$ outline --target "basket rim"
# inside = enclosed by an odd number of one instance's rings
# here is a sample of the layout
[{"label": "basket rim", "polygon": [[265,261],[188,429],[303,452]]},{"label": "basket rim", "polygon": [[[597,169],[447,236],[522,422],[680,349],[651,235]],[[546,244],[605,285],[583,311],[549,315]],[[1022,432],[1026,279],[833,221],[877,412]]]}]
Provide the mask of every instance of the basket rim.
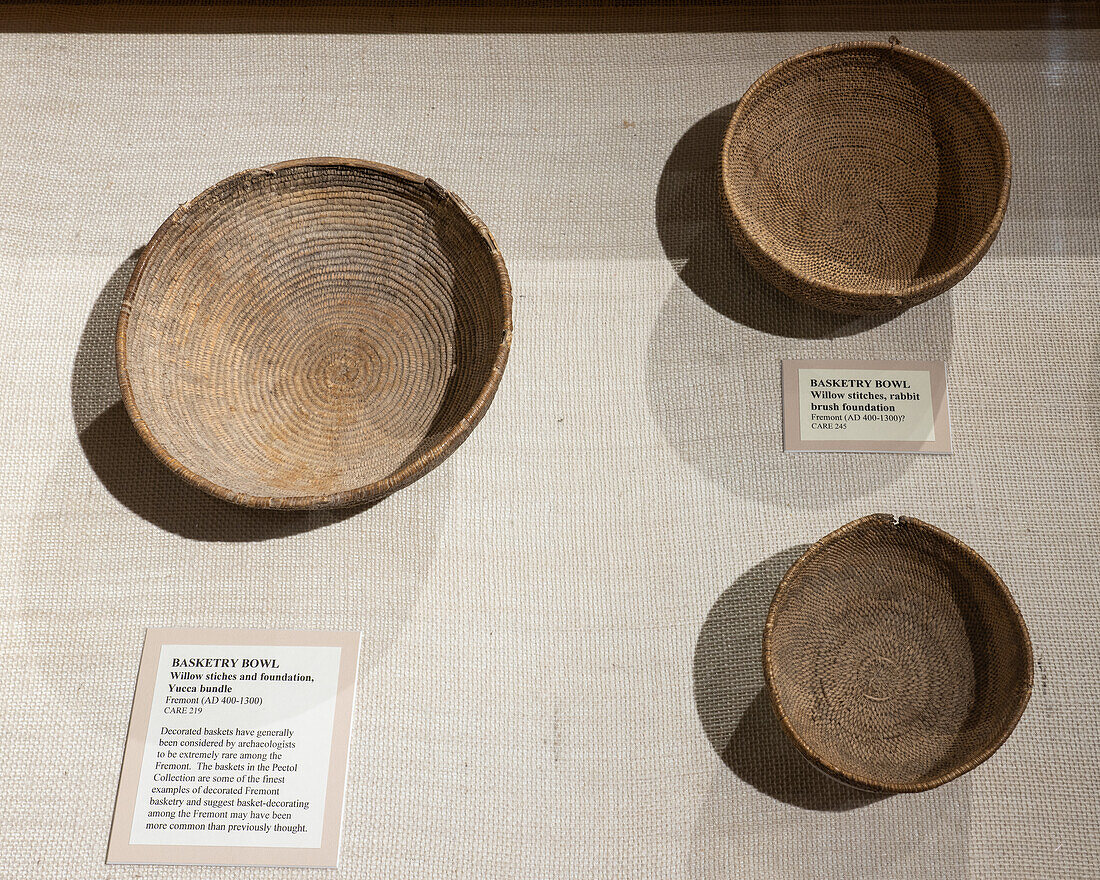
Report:
[{"label": "basket rim", "polygon": [[[784,59],[757,78],[737,103],[724,135],[720,159],[721,186],[728,208],[741,233],[764,255],[803,285],[825,293],[852,298],[878,298],[885,295],[894,297],[902,305],[909,301],[921,301],[938,290],[951,287],[967,275],[985,254],[998,233],[1006,212],[1011,186],[1012,166],[1010,146],[1003,125],[989,103],[974,85],[959,72],[945,62],[893,41],[849,41],[820,46]],[[1002,181],[996,207],[980,238],[970,250],[950,267],[915,284],[893,289],[878,290],[833,284],[799,271],[758,236],[751,232],[741,215],[751,216],[752,212],[743,205],[731,183],[729,163],[730,148],[753,100],[770,80],[784,70],[816,57],[868,49],[901,53],[952,77],[973,97],[991,122],[997,144],[1000,148],[1003,165]]]},{"label": "basket rim", "polygon": [[[859,789],[887,793],[912,793],[926,791],[944,784],[968,772],[986,761],[1004,744],[1015,729],[1029,702],[1033,688],[1033,649],[1028,629],[1017,604],[1004,582],[990,564],[976,551],[960,540],[935,526],[913,517],[874,513],[849,522],[812,544],[793,564],[781,580],[770,604],[763,635],[762,653],[765,685],[770,701],[783,729],[804,756],[817,768],[840,782]],[[1001,730],[983,749],[967,761],[953,767],[932,778],[913,783],[886,782],[843,769],[829,762],[801,737],[791,722],[783,706],[776,683],[776,662],[773,655],[771,638],[779,612],[779,601],[798,577],[800,569],[806,562],[850,533],[876,521],[896,527],[911,527],[927,532],[959,552],[986,572],[1018,629],[1026,663],[1026,677],[1017,704]]]},{"label": "basket rim", "polygon": [[[513,334],[511,281],[495,239],[481,219],[456,195],[428,178],[390,165],[363,159],[336,157],[311,157],[282,161],[239,171],[213,184],[177,208],[159,227],[141,251],[124,294],[116,329],[115,352],[117,378],[125,407],[140,437],[160,461],[190,485],[227,502],[254,508],[298,510],[333,508],[364,504],[381,499],[408,485],[434,468],[463,442],[486,412],[500,383],[508,358]],[[224,188],[258,174],[270,174],[287,169],[306,167],[343,167],[370,172],[411,184],[423,186],[442,200],[450,200],[477,232],[488,251],[497,274],[503,311],[503,332],[488,379],[470,409],[439,441],[395,472],[380,480],[339,493],[265,496],[238,492],[202,476],[173,457],[152,432],[136,403],[129,374],[127,344],[133,302],[150,256],[182,214]]]}]

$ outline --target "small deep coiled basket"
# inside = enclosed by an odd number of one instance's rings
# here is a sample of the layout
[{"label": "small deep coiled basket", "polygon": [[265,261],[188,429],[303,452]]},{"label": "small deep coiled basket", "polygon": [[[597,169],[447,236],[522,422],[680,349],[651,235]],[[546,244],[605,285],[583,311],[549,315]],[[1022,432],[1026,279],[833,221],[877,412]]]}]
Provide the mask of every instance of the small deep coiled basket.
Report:
[{"label": "small deep coiled basket", "polygon": [[828,311],[857,314],[899,310],[932,298],[956,284],[974,268],[993,242],[1007,207],[1011,173],[1010,151],[1003,127],[985,100],[969,82],[942,62],[893,43],[863,42],[826,46],[786,60],[759,77],[737,105],[726,134],[721,157],[721,184],[734,239],[747,260],[775,286],[792,297]]},{"label": "small deep coiled basket", "polygon": [[764,629],[763,658],[767,690],[783,727],[803,753],[818,769],[854,787],[883,792],[914,792],[933,788],[961,775],[990,757],[1008,738],[1027,705],[1032,687],[1032,652],[1027,630],[1015,602],[997,573],[971,548],[939,529],[915,519],[876,514],[849,523],[814,544],[793,564],[776,591]]}]

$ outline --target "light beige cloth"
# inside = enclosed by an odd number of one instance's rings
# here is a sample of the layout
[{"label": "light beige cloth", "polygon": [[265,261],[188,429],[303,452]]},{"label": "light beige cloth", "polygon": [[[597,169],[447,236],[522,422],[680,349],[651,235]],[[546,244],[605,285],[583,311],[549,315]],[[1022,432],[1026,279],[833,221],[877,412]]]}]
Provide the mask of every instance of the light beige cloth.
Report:
[{"label": "light beige cloth", "polygon": [[[763,286],[734,253],[718,222],[709,177],[729,105],[771,64],[814,45],[884,33],[0,36],[0,572],[0,718],[0,878],[271,878],[319,876],[311,870],[106,867],[105,850],[144,628],[155,625],[356,628],[364,637],[344,828],[340,878],[1093,878],[1100,874],[1100,639],[1097,308],[1100,286],[1100,41],[1097,31],[901,32],[903,42],[957,67],[984,93],[1004,122],[1014,154],[1013,192],[1000,238],[973,273],[948,294],[888,322],[815,319]],[[498,396],[484,422],[446,464],[406,490],[355,515],[264,516],[210,502],[158,469],[128,427],[112,378],[113,319],[135,252],[179,203],[240,168],[311,155],[367,157],[428,175],[464,197],[496,235],[515,285],[515,347]],[[759,636],[770,591],[800,548],[847,521],[874,510],[918,516],[953,533],[985,555],[1013,590],[1030,628],[1036,653],[1035,695],[1015,734],[995,757],[964,778],[930,793],[869,801],[812,775],[779,736],[762,703]],[[779,359],[826,356],[947,359],[955,455],[791,455],[781,452]]]}]

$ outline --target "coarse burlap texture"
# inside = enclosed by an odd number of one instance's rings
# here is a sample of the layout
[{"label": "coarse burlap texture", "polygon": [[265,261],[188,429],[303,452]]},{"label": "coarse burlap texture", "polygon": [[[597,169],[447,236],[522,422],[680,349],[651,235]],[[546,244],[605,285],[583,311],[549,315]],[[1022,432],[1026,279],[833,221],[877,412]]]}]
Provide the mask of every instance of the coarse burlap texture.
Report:
[{"label": "coarse burlap texture", "polygon": [[[974,272],[949,293],[890,320],[816,316],[769,289],[739,258],[721,221],[713,174],[722,132],[734,102],[760,73],[794,52],[843,39],[885,39],[884,33],[221,35],[3,34],[0,76],[0,542],[2,686],[0,690],[0,876],[7,878],[250,878],[319,876],[311,870],[105,867],[105,850],[144,629],[153,625],[361,629],[363,646],[338,877],[1091,878],[1100,874],[1100,743],[1097,304],[1100,293],[1100,37],[1096,31],[902,31],[902,42],[954,65],[985,95],[1004,123],[1014,153],[1013,193],[999,239]],[[496,236],[515,286],[515,346],[496,401],[466,444],[430,475],[367,511],[269,515],[227,506],[189,489],[154,462],[128,424],[113,377],[113,321],[136,251],[178,204],[239,169],[311,155],[359,156],[427,174],[464,198]],[[770,593],[801,548],[844,522],[875,510],[912,515],[942,527],[984,554],[1014,592],[1035,643],[1035,694],[1015,734],[991,760],[960,780],[925,794],[873,799],[815,776],[784,741],[761,693],[760,634]],[[779,359],[834,356],[947,360],[954,439],[953,456],[783,454],[780,433]]]}]

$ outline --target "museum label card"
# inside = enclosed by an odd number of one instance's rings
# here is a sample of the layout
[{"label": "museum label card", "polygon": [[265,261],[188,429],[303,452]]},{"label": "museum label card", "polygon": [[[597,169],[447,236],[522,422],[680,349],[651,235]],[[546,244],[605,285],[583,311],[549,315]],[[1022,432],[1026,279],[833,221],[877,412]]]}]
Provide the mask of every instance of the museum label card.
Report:
[{"label": "museum label card", "polygon": [[939,361],[827,360],[783,360],[782,367],[784,448],[788,451],[951,453],[945,363]]},{"label": "museum label card", "polygon": [[107,855],[107,863],[300,866],[337,867],[360,638],[358,633],[240,629],[148,629],[142,654]]}]

